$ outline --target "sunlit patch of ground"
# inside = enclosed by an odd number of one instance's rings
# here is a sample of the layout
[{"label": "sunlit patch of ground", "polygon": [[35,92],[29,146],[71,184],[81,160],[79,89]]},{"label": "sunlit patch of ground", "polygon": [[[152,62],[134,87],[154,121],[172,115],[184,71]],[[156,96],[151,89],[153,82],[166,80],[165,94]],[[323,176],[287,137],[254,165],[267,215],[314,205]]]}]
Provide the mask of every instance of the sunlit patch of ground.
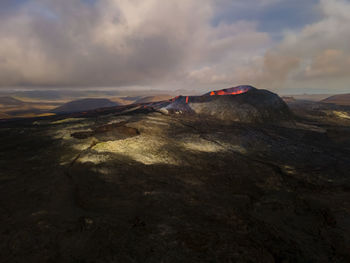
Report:
[{"label": "sunlit patch of ground", "polygon": [[[63,143],[68,144],[74,152],[83,152],[77,161],[81,163],[86,163],[90,162],[95,164],[104,163],[117,156],[129,158],[146,165],[160,164],[183,165],[187,165],[192,162],[196,163],[196,160],[190,157],[194,154],[201,153],[216,153],[228,151],[246,154],[247,150],[241,145],[227,141],[223,141],[213,138],[203,138],[198,134],[193,134],[193,130],[189,127],[184,126],[186,131],[180,137],[172,133],[174,128],[184,129],[183,124],[175,119],[165,117],[158,113],[147,115],[141,115],[134,119],[126,116],[118,116],[108,120],[107,124],[119,123],[123,121],[127,121],[126,126],[137,129],[141,135],[124,139],[113,139],[104,142],[92,137],[88,139],[76,139],[71,136],[72,133],[80,131],[91,131],[95,122],[87,122],[84,118],[79,122],[70,118],[58,121],[57,124],[67,124],[55,130],[54,138],[63,140]],[[187,160],[183,158],[183,155],[188,155]],[[75,157],[69,152],[67,156]],[[67,162],[68,157],[63,159]]]},{"label": "sunlit patch of ground", "polygon": [[92,131],[91,127],[90,129],[91,123],[79,122],[77,122],[67,126],[61,127],[58,130],[57,128],[52,130],[52,134],[53,138],[58,139],[62,139],[65,141],[69,140],[70,141],[74,141],[74,142],[79,144],[80,142],[72,137],[71,134],[75,132],[86,131]]},{"label": "sunlit patch of ground", "polygon": [[333,115],[334,115],[339,118],[346,119],[350,120],[350,116],[349,113],[341,111],[332,111]]},{"label": "sunlit patch of ground", "polygon": [[98,164],[103,163],[111,159],[109,157],[107,154],[105,154],[87,153],[82,156],[81,156],[77,162],[82,163],[89,163]]},{"label": "sunlit patch of ground", "polygon": [[90,148],[92,144],[99,142],[93,137],[86,139],[73,144],[72,147],[74,150],[83,151],[84,151]]},{"label": "sunlit patch of ground", "polygon": [[50,109],[51,110],[58,106],[56,105],[58,104],[42,103],[26,103],[26,102],[22,105],[6,105],[0,104],[0,112],[2,112],[8,115],[12,118],[27,118],[38,117],[51,116],[56,114],[50,113]]},{"label": "sunlit patch of ground", "polygon": [[176,159],[165,149],[165,143],[163,140],[154,138],[147,136],[137,136],[139,137],[130,138],[122,140],[103,142],[99,143],[91,149],[99,153],[109,152],[118,154],[126,156],[134,160],[142,163],[147,165],[163,163],[176,165],[177,163]]},{"label": "sunlit patch of ground", "polygon": [[213,142],[208,141],[200,138],[196,139],[198,140],[191,140],[185,141],[181,143],[184,148],[188,150],[195,151],[206,152],[210,153],[210,152],[214,153],[215,152],[224,151],[225,149],[226,148]]},{"label": "sunlit patch of ground", "polygon": [[245,148],[239,145],[230,145],[229,148],[231,151],[238,152],[242,154],[247,154],[248,152]]},{"label": "sunlit patch of ground", "polygon": [[94,166],[96,167],[92,167],[91,170],[102,175],[104,175],[103,179],[106,181],[114,181],[112,180],[108,180],[110,179],[109,175],[110,175],[114,172],[113,169],[111,169],[107,167],[100,167]]},{"label": "sunlit patch of ground", "polygon": [[119,123],[123,121],[127,121],[130,120],[131,117],[129,116],[118,116],[118,118],[116,119],[114,119],[108,122],[107,124],[112,124]]},{"label": "sunlit patch of ground", "polygon": [[53,125],[59,124],[70,123],[77,122],[81,122],[85,120],[85,118],[66,118],[68,119],[63,119],[56,121],[51,122],[51,124],[55,124]]},{"label": "sunlit patch of ground", "polygon": [[294,167],[287,165],[283,165],[285,166],[281,166],[281,169],[286,173],[292,175],[297,173],[297,172]]},{"label": "sunlit patch of ground", "polygon": [[148,116],[143,116],[140,120],[128,123],[127,127],[131,127],[135,128],[139,130],[141,134],[146,134],[154,136],[157,135],[162,136],[166,135],[163,133],[165,132],[169,129],[172,122],[170,119],[166,119],[161,115],[158,113],[156,114],[151,114]]},{"label": "sunlit patch of ground", "polygon": [[45,113],[37,115],[37,117],[41,117],[52,116],[57,115],[54,113]]}]

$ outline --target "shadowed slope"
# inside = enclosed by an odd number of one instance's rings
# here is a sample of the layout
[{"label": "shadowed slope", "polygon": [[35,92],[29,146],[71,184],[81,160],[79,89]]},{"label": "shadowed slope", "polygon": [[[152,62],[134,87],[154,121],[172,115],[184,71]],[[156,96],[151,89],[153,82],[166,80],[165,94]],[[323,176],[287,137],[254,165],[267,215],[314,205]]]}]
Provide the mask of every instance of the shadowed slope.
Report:
[{"label": "shadowed slope", "polygon": [[107,99],[93,98],[88,98],[86,99],[78,100],[69,102],[53,110],[52,112],[57,113],[66,113],[83,111],[94,110],[94,109],[110,107],[118,106],[118,104]]},{"label": "shadowed slope", "polygon": [[7,97],[0,97],[0,105],[7,106],[19,106],[25,103],[20,100],[16,99],[15,98],[6,96]]},{"label": "shadowed slope", "polygon": [[326,103],[330,103],[340,105],[350,105],[350,93],[348,94],[341,94],[332,96],[321,101],[321,102]]}]

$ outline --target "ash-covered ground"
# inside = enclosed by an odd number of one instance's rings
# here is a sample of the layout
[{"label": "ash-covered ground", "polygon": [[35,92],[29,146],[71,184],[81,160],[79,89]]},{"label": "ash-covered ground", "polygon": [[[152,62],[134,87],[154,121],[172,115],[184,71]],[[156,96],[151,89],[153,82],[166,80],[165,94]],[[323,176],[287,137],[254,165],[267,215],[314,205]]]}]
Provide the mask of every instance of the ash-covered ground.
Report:
[{"label": "ash-covered ground", "polygon": [[0,262],[245,262],[350,262],[350,107],[293,101],[290,106],[293,119],[279,123],[226,122],[213,116],[177,112],[169,114],[147,104],[124,106],[85,113],[35,119],[0,122]]}]

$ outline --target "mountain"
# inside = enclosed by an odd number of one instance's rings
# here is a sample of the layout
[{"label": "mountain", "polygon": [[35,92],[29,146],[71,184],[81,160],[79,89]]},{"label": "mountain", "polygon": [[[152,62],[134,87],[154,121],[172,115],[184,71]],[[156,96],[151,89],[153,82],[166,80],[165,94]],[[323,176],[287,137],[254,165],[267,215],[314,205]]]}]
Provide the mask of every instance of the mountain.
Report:
[{"label": "mountain", "polygon": [[266,90],[257,89],[251,86],[239,86],[232,88],[214,91],[212,91],[201,96],[180,96],[173,99],[168,105],[164,105],[162,109],[164,112],[191,113],[215,117],[218,119],[226,121],[236,121],[250,123],[268,123],[285,121],[290,120],[292,116],[287,105],[278,95]]},{"label": "mountain", "polygon": [[113,97],[109,98],[111,101],[117,103],[119,105],[125,105],[132,104],[135,100],[126,99],[125,97]]},{"label": "mountain", "polygon": [[70,113],[84,111],[92,110],[100,108],[114,107],[119,105],[118,103],[114,102],[111,101],[107,99],[95,98],[86,98],[88,99],[84,99],[72,101],[64,104],[63,105],[52,110],[53,113]]},{"label": "mountain", "polygon": [[313,101],[318,102],[329,97],[335,94],[287,94],[283,96],[289,97],[293,97],[296,100]]},{"label": "mountain", "polygon": [[155,96],[150,96],[144,97],[135,101],[134,103],[136,104],[141,103],[148,103],[162,101],[168,100],[172,98],[174,96],[168,95],[157,95]]},{"label": "mountain", "polygon": [[12,97],[6,96],[4,97],[0,97],[0,105],[2,105],[6,107],[11,106],[19,106],[24,104],[25,103],[21,101]]},{"label": "mountain", "polygon": [[350,93],[346,94],[340,94],[329,97],[321,101],[321,102],[325,103],[329,103],[341,105],[350,105]]}]

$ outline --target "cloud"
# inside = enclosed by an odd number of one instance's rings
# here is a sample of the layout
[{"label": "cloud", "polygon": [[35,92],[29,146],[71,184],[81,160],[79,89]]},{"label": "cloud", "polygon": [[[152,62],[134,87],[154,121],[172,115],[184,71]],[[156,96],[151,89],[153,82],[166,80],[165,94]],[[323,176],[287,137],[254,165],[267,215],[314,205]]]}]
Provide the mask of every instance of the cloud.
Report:
[{"label": "cloud", "polygon": [[35,85],[122,85],[147,84],[164,79],[184,63],[187,57],[192,50],[192,43],[196,42],[197,32],[201,32],[202,25],[207,23],[211,15],[211,9],[206,0],[199,5],[193,0],[170,1],[150,0],[144,1],[138,0],[128,1],[124,0],[116,1],[109,0],[97,1],[93,6],[79,1],[52,1],[40,0],[29,2],[16,11],[9,17],[0,17],[0,79],[2,85],[30,84]]},{"label": "cloud", "polygon": [[314,58],[309,66],[305,68],[304,74],[305,78],[321,78],[336,77],[348,74],[350,73],[349,69],[350,67],[350,54],[345,54],[343,50],[329,49],[325,50]]},{"label": "cloud", "polygon": [[297,67],[291,67],[285,82],[281,82],[281,86],[288,88],[298,85],[301,89],[306,87],[310,89],[321,90],[348,90],[348,84],[350,80],[350,69],[349,65],[350,57],[350,47],[348,44],[350,40],[350,2],[343,0],[321,0],[319,7],[322,17],[320,21],[307,25],[301,31],[286,31],[284,39],[273,49],[277,60],[282,59],[287,55],[299,62]]},{"label": "cloud", "polygon": [[216,8],[216,0],[204,0],[200,2],[193,0],[165,1],[159,0],[100,0],[90,4],[85,1],[37,0],[27,2],[11,12],[10,16],[0,16],[0,86],[19,85],[115,86],[142,85],[166,85],[173,82],[178,86],[190,84],[196,86],[202,85],[206,79],[194,79],[194,72],[206,67],[213,68],[219,72],[213,72],[213,80],[217,74],[224,74],[227,69],[246,63],[254,56],[260,55],[270,42],[268,34],[257,31],[257,22],[239,21],[232,23],[211,24]]},{"label": "cloud", "polygon": [[[212,80],[219,81],[223,84],[228,82],[235,83],[247,83],[255,85],[261,88],[271,89],[281,92],[293,92],[322,91],[343,92],[349,89],[348,83],[350,82],[350,47],[348,44],[350,40],[350,2],[343,0],[321,0],[318,6],[320,14],[320,19],[316,22],[306,25],[299,30],[285,30],[283,37],[279,42],[270,42],[271,46],[265,47],[263,56],[256,52],[254,56],[247,56],[252,59],[247,63],[242,63],[237,67],[231,67],[231,70],[225,72],[221,71],[215,75],[215,70],[210,71],[208,67],[201,73],[202,77],[208,76],[208,81]],[[195,76],[201,72],[196,72]],[[225,63],[229,64],[228,60]]]},{"label": "cloud", "polygon": [[[315,9],[315,0],[308,4],[298,1],[298,5],[287,4],[287,0],[254,0],[240,1],[218,0],[181,0],[173,1],[151,0],[98,0],[94,1],[66,0],[21,0],[15,5],[8,1],[1,2],[0,7],[7,12],[0,12],[0,86],[16,86],[20,85],[43,86],[154,86],[168,88],[192,88],[205,89],[218,88],[245,83],[271,89],[316,88],[320,85],[336,84],[339,89],[344,89],[349,80],[350,34],[350,2],[343,0],[321,0]],[[267,26],[272,21],[277,21],[283,6],[292,6],[295,11],[297,7],[301,14],[307,14],[318,10],[317,21],[304,19],[309,23],[301,26],[286,16],[286,20],[280,28]],[[306,13],[301,11],[304,6],[308,8]],[[250,11],[255,15],[251,17],[247,15]],[[226,19],[229,14],[234,19]],[[286,27],[289,20],[290,28]],[[283,36],[276,39],[276,35]]]}]

